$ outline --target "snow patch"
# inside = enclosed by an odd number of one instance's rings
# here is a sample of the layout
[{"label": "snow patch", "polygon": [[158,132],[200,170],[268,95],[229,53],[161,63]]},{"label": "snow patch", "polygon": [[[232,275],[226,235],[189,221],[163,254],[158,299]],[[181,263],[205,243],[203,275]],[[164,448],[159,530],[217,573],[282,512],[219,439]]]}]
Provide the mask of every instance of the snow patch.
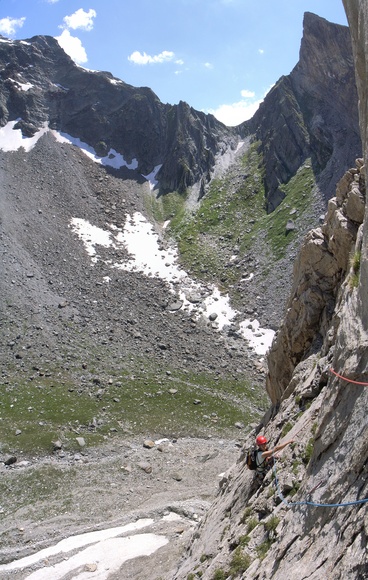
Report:
[{"label": "snow patch", "polygon": [[[68,554],[73,551],[78,551],[73,555],[65,558],[57,564],[50,566],[46,565],[27,576],[27,580],[49,580],[52,576],[52,580],[61,580],[72,573],[75,580],[86,580],[92,577],[96,580],[107,580],[111,574],[117,572],[125,561],[142,556],[149,556],[157,550],[167,544],[169,540],[164,536],[151,533],[136,534],[132,536],[118,537],[128,532],[139,530],[152,524],[154,520],[147,518],[122,526],[69,537],[48,548],[42,550],[32,555],[4,565],[0,565],[0,571],[6,571],[15,570],[43,562],[51,556],[62,554]],[[93,564],[93,570],[88,570],[87,564]]]},{"label": "snow patch", "polygon": [[97,262],[98,259],[95,247],[96,245],[100,245],[104,247],[109,247],[112,245],[112,241],[110,232],[105,231],[89,223],[88,221],[81,218],[72,218],[71,223],[71,227],[78,235],[83,242],[88,255],[91,256],[93,262]]},{"label": "snow patch", "polygon": [[[116,250],[123,249],[128,252],[129,256],[113,263],[109,263],[110,267],[132,272],[138,272],[148,277],[155,277],[165,280],[168,284],[171,292],[178,302],[178,308],[191,312],[198,318],[203,316],[211,320],[215,329],[222,330],[234,320],[239,313],[231,307],[229,296],[220,293],[219,289],[214,285],[204,285],[190,278],[186,271],[179,266],[178,253],[175,247],[163,248],[158,235],[151,223],[147,221],[141,213],[135,212],[132,216],[128,215],[123,228],[119,228],[114,225],[106,225],[110,230],[105,230],[92,225],[85,220],[74,218],[71,222],[71,227],[78,235],[85,245],[86,250],[95,264],[99,258],[96,250],[96,246],[112,247]],[[240,332],[257,354],[265,354],[272,342],[274,330],[260,328],[258,320],[246,320],[240,323]],[[250,274],[245,280],[251,280],[254,274]]]},{"label": "snow patch", "polygon": [[[17,122],[21,120],[19,118],[14,121],[9,121],[5,126],[0,129],[0,149],[7,152],[11,151],[15,151],[22,147],[28,152],[34,147],[41,136],[49,131],[55,138],[58,142],[71,144],[81,149],[84,154],[97,163],[117,169],[124,167],[131,170],[137,170],[139,161],[135,158],[128,162],[121,153],[111,148],[106,156],[98,156],[94,148],[81,140],[66,133],[50,130],[46,122],[39,131],[31,138],[24,137],[20,129],[13,129]],[[150,189],[154,189],[158,183],[156,176],[163,164],[159,164],[154,168],[152,172],[145,177],[149,183]],[[29,90],[34,85],[22,83],[13,80],[11,81],[25,91]],[[60,85],[54,85],[66,91],[70,90]]]},{"label": "snow patch", "polygon": [[56,87],[61,89],[65,91],[69,91],[70,89],[61,85],[58,83],[54,83],[54,87],[55,85]]},{"label": "snow patch", "polygon": [[17,87],[26,92],[35,85],[32,84],[30,83],[22,83],[19,81],[12,79],[8,79],[13,83],[17,86]]},{"label": "snow patch", "polygon": [[151,173],[147,175],[143,175],[147,181],[149,181],[150,189],[152,190],[157,186],[158,182],[156,178],[156,176],[159,170],[161,169],[162,165],[163,164],[158,164],[160,165],[156,165]]},{"label": "snow patch", "polygon": [[256,354],[262,355],[266,354],[272,343],[274,336],[275,332],[273,330],[260,328],[260,324],[258,320],[254,319],[252,322],[249,318],[240,323],[240,330],[242,335],[248,342],[250,347],[253,348]]},{"label": "snow patch", "polygon": [[77,138],[64,133],[53,130],[50,131],[53,134],[57,141],[71,144],[80,148],[83,153],[95,162],[96,162],[104,166],[109,166],[119,170],[122,167],[126,167],[129,169],[137,169],[138,165],[138,161],[134,158],[130,163],[125,160],[123,156],[114,149],[110,149],[107,155],[103,157],[98,156],[94,148]]},{"label": "snow patch", "polygon": [[0,128],[0,149],[6,152],[15,151],[22,147],[28,152],[35,146],[39,138],[47,132],[48,128],[46,122],[43,126],[33,137],[23,137],[21,129],[14,129],[15,125],[21,120],[19,118],[14,121],[9,121],[4,127]]}]

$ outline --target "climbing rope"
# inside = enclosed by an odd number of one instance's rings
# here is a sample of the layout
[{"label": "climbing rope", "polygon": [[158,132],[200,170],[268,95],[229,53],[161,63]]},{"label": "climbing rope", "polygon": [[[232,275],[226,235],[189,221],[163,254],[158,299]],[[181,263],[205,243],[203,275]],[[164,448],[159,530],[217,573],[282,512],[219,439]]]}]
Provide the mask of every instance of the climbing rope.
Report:
[{"label": "climbing rope", "polygon": [[[273,472],[275,477],[275,481],[277,493],[283,504],[284,504],[288,507],[293,507],[297,506],[306,505],[317,507],[345,507],[355,505],[363,504],[368,502],[368,498],[352,501],[340,503],[323,503],[310,501],[306,500],[302,501],[294,502],[287,501],[284,497],[280,489],[276,469],[276,461],[273,467]],[[310,493],[319,487],[320,483],[319,483]]]},{"label": "climbing rope", "polygon": [[338,374],[333,368],[329,368],[330,372],[339,378],[347,382],[348,382],[359,385],[368,386],[368,383],[366,382],[362,382],[353,380],[343,376],[344,375]]}]

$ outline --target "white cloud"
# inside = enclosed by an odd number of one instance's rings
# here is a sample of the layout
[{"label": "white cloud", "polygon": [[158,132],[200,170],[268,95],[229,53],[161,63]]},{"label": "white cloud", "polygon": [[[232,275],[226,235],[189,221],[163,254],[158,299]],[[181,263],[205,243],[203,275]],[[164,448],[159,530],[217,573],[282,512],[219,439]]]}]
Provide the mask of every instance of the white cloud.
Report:
[{"label": "white cloud", "polygon": [[255,93],[245,89],[241,91],[242,100],[231,104],[223,104],[216,108],[208,110],[207,112],[212,114],[221,122],[228,126],[235,126],[251,118],[257,110],[263,99],[255,99]]},{"label": "white cloud", "polygon": [[65,16],[63,20],[64,25],[60,27],[76,30],[77,29],[82,29],[88,31],[92,30],[94,25],[93,20],[97,15],[95,10],[91,9],[87,12],[82,9],[78,9],[76,12],[69,16]]},{"label": "white cloud", "polygon": [[11,37],[15,35],[17,29],[22,27],[26,19],[27,18],[23,17],[18,19],[7,17],[4,18],[0,19],[0,34],[3,34],[4,36]]},{"label": "white cloud", "polygon": [[[128,58],[129,61],[135,64],[140,65],[154,64],[166,62],[174,60],[174,53],[170,51],[164,51],[157,55],[152,56],[148,55],[144,52],[143,54],[138,51],[134,51]],[[181,62],[177,63],[181,65]]]},{"label": "white cloud", "polygon": [[204,67],[208,69],[213,69],[213,65],[211,63],[207,62],[205,64],[204,62]]},{"label": "white cloud", "polygon": [[70,32],[67,30],[63,30],[62,34],[58,37],[56,39],[63,50],[78,64],[82,64],[87,62],[87,55],[85,50],[79,38],[71,36]]},{"label": "white cloud", "polygon": [[255,97],[255,93],[252,91],[246,90],[246,89],[241,91],[241,96],[246,99],[249,98],[253,98]]},{"label": "white cloud", "polygon": [[246,120],[251,118],[254,114],[258,108],[261,101],[262,100],[251,103],[248,103],[244,101],[240,101],[229,105],[224,104],[219,106],[216,110],[211,109],[207,111],[213,114],[217,119],[223,123],[228,126],[234,126],[238,125]]},{"label": "white cloud", "polygon": [[[63,19],[64,24],[59,26],[59,27],[64,29],[61,35],[56,38],[62,48],[77,64],[82,64],[88,61],[87,55],[80,38],[71,36],[69,29],[75,30],[80,29],[87,31],[92,31],[94,23],[93,20],[96,16],[96,10],[90,9],[87,13],[83,9],[79,9],[71,15],[67,16]],[[52,3],[59,1],[57,0],[47,0]]]},{"label": "white cloud", "polygon": [[265,54],[264,53],[264,49],[258,49],[258,53],[261,55]]}]

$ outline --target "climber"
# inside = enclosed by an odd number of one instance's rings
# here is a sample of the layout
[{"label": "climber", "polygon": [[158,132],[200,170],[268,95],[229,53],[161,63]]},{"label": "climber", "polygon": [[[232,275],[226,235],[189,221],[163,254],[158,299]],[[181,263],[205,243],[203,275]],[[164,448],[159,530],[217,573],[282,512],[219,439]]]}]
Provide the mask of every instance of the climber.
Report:
[{"label": "climber", "polygon": [[292,439],[287,441],[276,446],[272,449],[268,449],[268,441],[266,437],[262,435],[258,435],[256,439],[257,450],[256,453],[256,480],[261,484],[266,474],[272,467],[274,463],[274,458],[278,458],[277,452],[281,450],[288,445],[295,441]]}]

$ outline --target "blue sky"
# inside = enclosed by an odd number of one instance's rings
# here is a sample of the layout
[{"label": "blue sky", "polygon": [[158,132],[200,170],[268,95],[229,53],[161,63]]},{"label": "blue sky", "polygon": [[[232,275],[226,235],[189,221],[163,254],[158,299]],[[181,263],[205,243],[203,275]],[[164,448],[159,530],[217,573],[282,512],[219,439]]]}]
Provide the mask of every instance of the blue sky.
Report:
[{"label": "blue sky", "polygon": [[0,35],[19,40],[38,35],[49,35],[58,38],[61,45],[76,62],[88,69],[109,71],[116,77],[134,86],[149,86],[164,103],[176,104],[182,99],[198,110],[210,112],[227,125],[235,125],[250,117],[273,84],[283,75],[288,75],[298,61],[304,12],[312,12],[338,24],[348,24],[341,0],[88,0],[0,0]]}]

